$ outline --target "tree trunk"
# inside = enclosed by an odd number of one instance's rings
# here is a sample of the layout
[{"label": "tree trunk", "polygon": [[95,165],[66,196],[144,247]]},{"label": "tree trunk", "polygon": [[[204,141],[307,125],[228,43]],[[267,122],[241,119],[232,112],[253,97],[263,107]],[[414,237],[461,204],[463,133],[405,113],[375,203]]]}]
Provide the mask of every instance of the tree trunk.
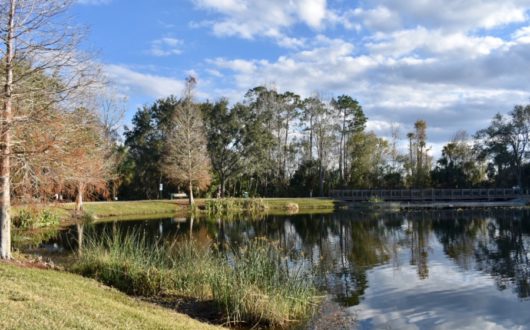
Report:
[{"label": "tree trunk", "polygon": [[193,238],[193,230],[194,218],[193,213],[190,217],[190,224],[189,235],[189,239],[192,240]]},{"label": "tree trunk", "polygon": [[343,183],[344,179],[344,145],[345,125],[345,119],[343,116],[343,122],[342,126],[340,143],[339,148],[339,171],[341,184]]},{"label": "tree trunk", "polygon": [[11,259],[11,230],[10,207],[10,169],[9,148],[7,147],[7,143],[9,143],[9,133],[4,132],[2,141],[5,145],[4,149],[2,153],[0,183],[1,187],[0,206],[0,219],[1,227],[0,238],[1,242],[0,251],[0,259]]},{"label": "tree trunk", "polygon": [[194,205],[193,187],[193,186],[192,182],[190,179],[189,186],[189,202],[190,206]]},{"label": "tree trunk", "polygon": [[84,184],[80,183],[78,187],[78,189],[76,199],[75,212],[76,214],[80,213],[83,209],[83,200]]},{"label": "tree trunk", "polygon": [[517,161],[517,166],[516,164],[517,172],[517,184],[520,190],[521,189],[522,191],[522,161]]},{"label": "tree trunk", "polygon": [[223,173],[220,177],[221,183],[221,189],[220,194],[221,198],[223,198],[225,197],[226,181],[224,174]]},{"label": "tree trunk", "polygon": [[311,116],[310,121],[310,126],[309,151],[309,160],[312,161],[313,159],[313,119]]},{"label": "tree trunk", "polygon": [[286,178],[287,166],[288,144],[289,126],[289,117],[287,117],[286,122],[286,129],[284,139],[284,153],[283,158],[282,171],[283,169],[282,177],[285,181]]},{"label": "tree trunk", "polygon": [[319,173],[319,196],[321,197],[325,197],[323,196],[324,194],[324,173],[322,164],[320,164]]},{"label": "tree trunk", "polygon": [[12,101],[13,69],[14,47],[14,23],[16,0],[12,0],[10,6],[7,31],[7,37],[5,43],[6,48],[5,63],[5,78],[6,80],[4,88],[5,95],[4,98],[4,110],[1,117],[3,121],[1,128],[0,147],[1,145],[0,176],[0,233],[0,259],[11,259],[11,229],[10,206],[10,160],[11,142],[10,129],[12,118]]},{"label": "tree trunk", "polygon": [[81,256],[83,252],[83,246],[84,228],[84,224],[82,223],[78,223],[76,224],[77,234],[78,249],[77,251],[79,256]]}]

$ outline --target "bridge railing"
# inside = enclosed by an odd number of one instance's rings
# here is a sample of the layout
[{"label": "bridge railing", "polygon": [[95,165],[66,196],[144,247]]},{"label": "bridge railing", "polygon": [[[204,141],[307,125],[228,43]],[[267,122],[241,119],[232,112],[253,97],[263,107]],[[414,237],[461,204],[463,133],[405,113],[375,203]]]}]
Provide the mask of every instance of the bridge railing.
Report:
[{"label": "bridge railing", "polygon": [[334,198],[349,201],[368,201],[372,199],[381,199],[385,201],[443,201],[476,200],[504,200],[513,199],[521,196],[521,191],[517,189],[496,188],[494,189],[397,189],[393,190],[389,189],[384,190],[361,190],[349,189],[332,190],[330,195]]}]

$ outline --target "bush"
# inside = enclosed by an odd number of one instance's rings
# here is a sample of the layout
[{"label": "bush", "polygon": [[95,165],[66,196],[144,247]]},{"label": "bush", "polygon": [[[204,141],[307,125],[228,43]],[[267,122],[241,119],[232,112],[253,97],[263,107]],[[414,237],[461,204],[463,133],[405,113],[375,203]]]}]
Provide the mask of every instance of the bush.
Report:
[{"label": "bush", "polygon": [[296,203],[290,202],[285,205],[285,210],[289,213],[297,213],[299,210],[299,205]]},{"label": "bush", "polygon": [[381,198],[376,196],[373,196],[368,199],[369,204],[370,203],[382,203],[385,201]]},{"label": "bush", "polygon": [[27,207],[19,210],[13,217],[12,223],[15,228],[22,229],[35,229],[43,227],[59,225],[60,219],[58,215],[54,213],[50,210],[45,208],[41,209],[34,207]]}]

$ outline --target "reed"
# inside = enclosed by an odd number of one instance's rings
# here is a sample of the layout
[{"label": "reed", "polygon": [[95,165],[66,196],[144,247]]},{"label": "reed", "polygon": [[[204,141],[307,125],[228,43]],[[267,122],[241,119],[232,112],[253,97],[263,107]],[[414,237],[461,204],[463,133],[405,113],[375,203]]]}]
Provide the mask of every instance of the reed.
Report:
[{"label": "reed", "polygon": [[185,296],[205,300],[213,300],[224,314],[228,323],[264,324],[270,326],[285,326],[308,317],[313,311],[317,302],[315,285],[311,280],[308,273],[300,270],[288,270],[282,260],[284,253],[273,243],[261,239],[253,240],[243,247],[230,246],[228,253],[222,253],[214,246],[200,244],[194,241],[175,241],[171,244],[151,241],[136,232],[124,232],[106,233],[99,237],[88,235],[85,241],[84,250],[72,267],[74,272],[93,278],[131,294],[147,297],[168,296],[180,297]]},{"label": "reed", "polygon": [[210,199],[205,201],[204,206],[204,210],[207,214],[211,216],[216,215],[221,215],[240,214],[244,213],[247,214],[258,215],[264,212],[268,209],[267,205],[262,199],[258,198],[222,198],[218,199]]}]

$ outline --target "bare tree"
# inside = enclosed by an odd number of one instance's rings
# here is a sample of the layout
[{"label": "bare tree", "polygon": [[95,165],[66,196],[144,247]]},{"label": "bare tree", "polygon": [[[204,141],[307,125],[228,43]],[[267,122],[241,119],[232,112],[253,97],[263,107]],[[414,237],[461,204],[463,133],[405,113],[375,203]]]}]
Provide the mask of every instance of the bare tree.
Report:
[{"label": "bare tree", "polygon": [[[94,78],[86,57],[81,56],[77,50],[81,33],[64,14],[73,0],[0,0],[0,60],[3,90],[0,97],[3,103],[0,116],[0,258],[7,259],[11,256],[10,210],[11,202],[11,171],[13,152],[13,132],[17,124],[26,121],[38,122],[50,113],[46,110],[73,99],[76,92],[91,84]],[[41,94],[46,96],[46,102],[42,104],[25,104],[27,110],[20,114],[20,107],[15,106],[18,101],[21,105],[28,95]],[[48,84],[35,84],[30,82],[36,77],[50,77],[58,83]]]},{"label": "bare tree", "polygon": [[400,155],[399,154],[398,146],[397,145],[400,139],[400,128],[398,124],[396,123],[391,123],[390,128],[391,133],[390,150],[391,161],[392,167],[392,171],[395,172],[397,171],[398,161]]},{"label": "bare tree", "polygon": [[195,77],[188,77],[186,80],[186,87],[183,96],[176,106],[166,144],[164,160],[165,165],[163,171],[167,177],[178,183],[188,185],[190,206],[194,204],[193,190],[195,186],[200,189],[207,187],[210,183],[211,179],[210,172],[211,167],[207,151],[207,144],[202,114],[199,108],[193,101],[193,92],[196,82]]},{"label": "bare tree", "polygon": [[333,129],[331,109],[325,105],[320,99],[316,111],[314,121],[316,149],[319,163],[319,196],[324,197],[324,177],[328,166],[330,162],[330,157],[333,144]]},{"label": "bare tree", "polygon": [[57,177],[61,178],[63,183],[63,190],[76,194],[76,212],[82,211],[84,197],[88,193],[94,193],[105,194],[107,191],[107,183],[112,177],[114,167],[114,163],[112,155],[112,146],[106,135],[107,131],[105,126],[94,112],[84,108],[79,108],[67,115],[65,129],[65,140],[68,141],[57,163],[57,167],[59,170]]},{"label": "bare tree", "polygon": [[122,124],[127,109],[126,105],[127,101],[127,97],[119,94],[118,92],[106,86],[103,90],[96,90],[97,95],[95,96],[96,104],[95,104],[100,120],[104,127],[106,136],[108,140],[117,140],[119,135],[119,129]]}]

